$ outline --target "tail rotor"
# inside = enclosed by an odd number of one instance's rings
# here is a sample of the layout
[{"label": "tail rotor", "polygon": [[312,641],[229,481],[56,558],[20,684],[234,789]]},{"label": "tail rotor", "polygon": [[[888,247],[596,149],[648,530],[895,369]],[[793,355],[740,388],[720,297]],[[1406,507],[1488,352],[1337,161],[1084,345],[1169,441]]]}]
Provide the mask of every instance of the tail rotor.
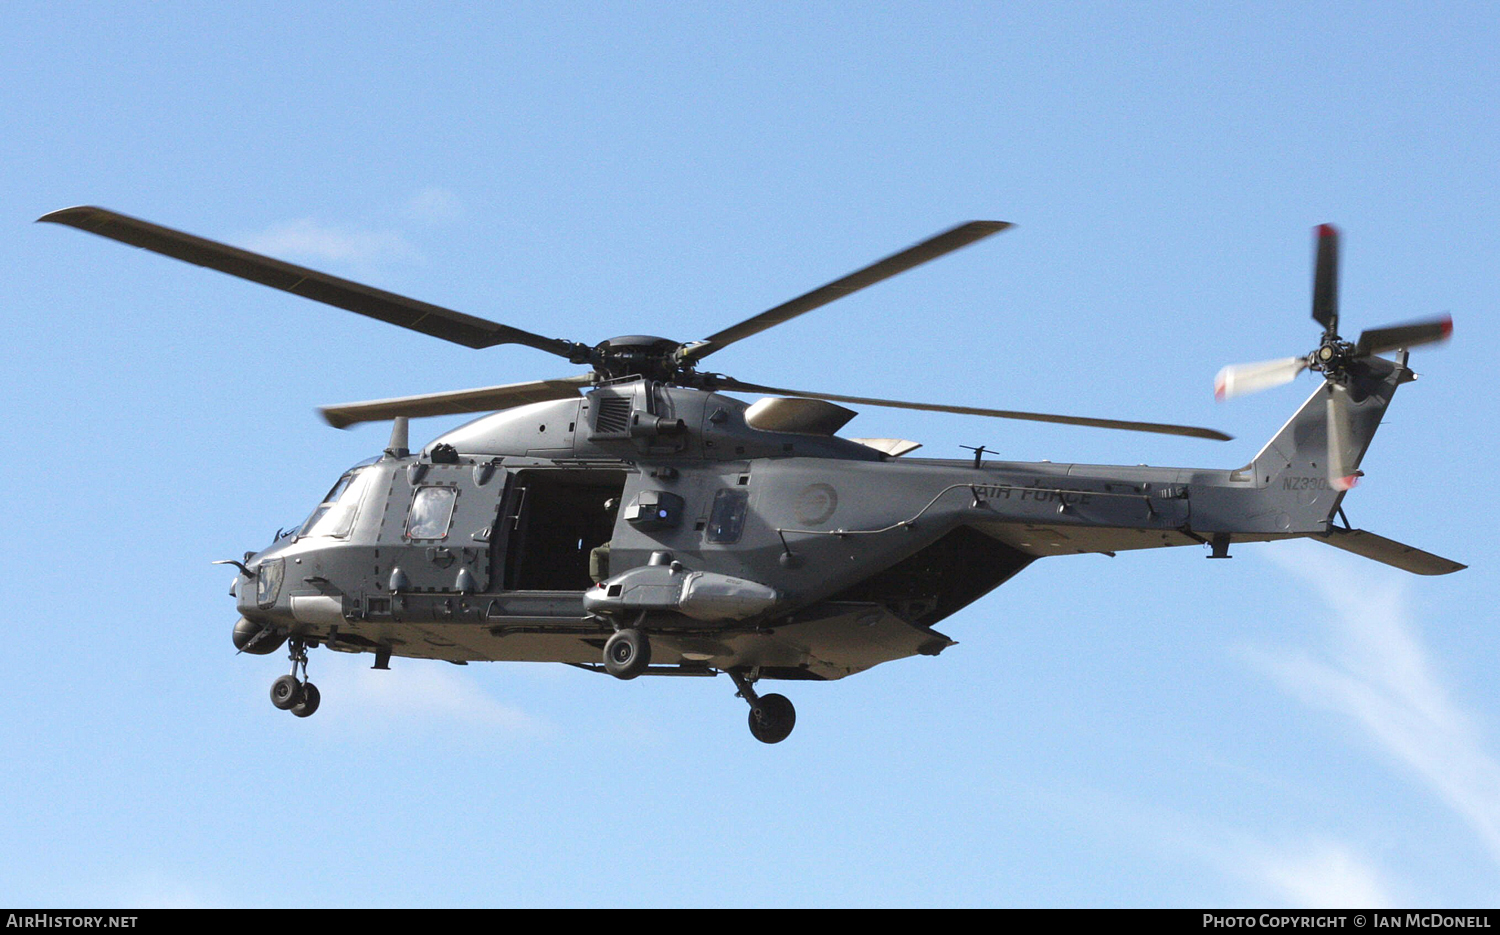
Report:
[{"label": "tail rotor", "polygon": [[1305,370],[1319,371],[1325,379],[1328,447],[1327,465],[1329,485],[1343,492],[1353,487],[1361,473],[1355,469],[1351,423],[1351,386],[1369,358],[1400,349],[1406,349],[1443,340],[1452,335],[1452,318],[1448,316],[1366,330],[1355,343],[1343,340],[1339,333],[1339,311],[1338,307],[1340,235],[1336,227],[1326,223],[1314,228],[1315,246],[1312,318],[1324,328],[1320,345],[1306,356],[1227,366],[1215,378],[1215,394],[1221,401],[1290,383]]}]

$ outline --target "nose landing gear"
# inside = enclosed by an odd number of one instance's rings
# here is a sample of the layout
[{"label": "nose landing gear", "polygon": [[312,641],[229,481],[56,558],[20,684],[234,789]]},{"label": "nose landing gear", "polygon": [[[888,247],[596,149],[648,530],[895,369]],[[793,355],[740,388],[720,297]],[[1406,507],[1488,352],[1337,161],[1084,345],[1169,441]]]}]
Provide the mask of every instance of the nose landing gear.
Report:
[{"label": "nose landing gear", "polygon": [[[307,666],[306,643],[298,638],[290,641],[289,657],[292,663],[291,673],[275,680],[270,691],[271,702],[277,709],[290,711],[297,717],[308,717],[316,711],[320,703],[320,694],[316,686],[307,680],[306,670]],[[297,678],[300,667],[301,679]]]}]

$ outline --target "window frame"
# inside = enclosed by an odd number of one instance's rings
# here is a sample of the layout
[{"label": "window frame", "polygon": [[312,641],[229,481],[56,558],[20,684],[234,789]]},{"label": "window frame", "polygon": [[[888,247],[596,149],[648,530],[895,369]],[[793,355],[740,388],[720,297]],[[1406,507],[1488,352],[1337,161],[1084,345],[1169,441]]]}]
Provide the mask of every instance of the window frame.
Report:
[{"label": "window frame", "polygon": [[[446,539],[451,531],[459,494],[459,489],[456,484],[425,484],[415,487],[406,515],[403,531],[403,538],[408,541],[440,541]],[[440,535],[413,535],[413,518],[419,504],[424,500],[423,495],[429,491],[445,491],[447,510],[442,522]],[[430,519],[424,519],[423,523],[430,523]]]}]

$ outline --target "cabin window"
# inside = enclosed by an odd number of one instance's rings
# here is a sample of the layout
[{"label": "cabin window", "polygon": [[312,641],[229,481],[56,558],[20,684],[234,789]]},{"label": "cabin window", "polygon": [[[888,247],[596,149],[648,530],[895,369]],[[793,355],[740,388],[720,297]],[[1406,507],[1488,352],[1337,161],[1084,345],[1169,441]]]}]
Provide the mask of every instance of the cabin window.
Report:
[{"label": "cabin window", "polygon": [[457,490],[453,487],[428,486],[419,488],[415,491],[407,519],[406,536],[410,539],[441,539],[447,535],[456,500]]},{"label": "cabin window", "polygon": [[340,538],[347,537],[351,530],[360,502],[369,486],[371,473],[357,470],[346,473],[332,488],[319,506],[304,523],[299,531],[299,537],[322,536]]},{"label": "cabin window", "polygon": [[738,541],[742,532],[748,508],[748,491],[741,489],[721,489],[716,493],[707,530],[707,541],[711,543],[733,543]]}]

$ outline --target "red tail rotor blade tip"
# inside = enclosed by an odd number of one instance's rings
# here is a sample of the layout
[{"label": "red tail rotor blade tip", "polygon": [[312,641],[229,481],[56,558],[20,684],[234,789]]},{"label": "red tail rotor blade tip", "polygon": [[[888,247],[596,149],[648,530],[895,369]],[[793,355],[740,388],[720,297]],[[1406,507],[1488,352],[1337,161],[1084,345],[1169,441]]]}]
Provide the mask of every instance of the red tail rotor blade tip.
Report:
[{"label": "red tail rotor blade tip", "polygon": [[1451,336],[1453,329],[1453,324],[1451,316],[1447,316],[1442,323],[1442,333],[1444,338]]},{"label": "red tail rotor blade tip", "polygon": [[1333,225],[1324,223],[1319,225],[1316,229],[1318,236],[1323,237],[1337,236],[1337,230]]},{"label": "red tail rotor blade tip", "polygon": [[1355,487],[1361,477],[1364,476],[1364,472],[1356,469],[1354,472],[1346,476],[1330,479],[1331,486],[1340,491],[1347,491]]}]

